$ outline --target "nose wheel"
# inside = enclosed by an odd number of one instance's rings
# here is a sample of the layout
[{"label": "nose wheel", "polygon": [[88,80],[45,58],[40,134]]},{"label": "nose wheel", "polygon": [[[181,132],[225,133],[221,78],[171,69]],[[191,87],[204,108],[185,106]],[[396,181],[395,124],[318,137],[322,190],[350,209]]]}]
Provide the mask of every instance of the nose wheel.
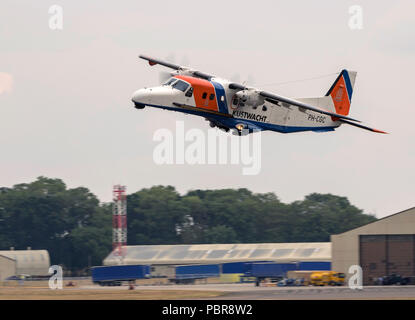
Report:
[{"label": "nose wheel", "polygon": [[137,109],[144,109],[145,107],[145,105],[143,104],[139,104],[141,103],[134,102],[134,107]]}]

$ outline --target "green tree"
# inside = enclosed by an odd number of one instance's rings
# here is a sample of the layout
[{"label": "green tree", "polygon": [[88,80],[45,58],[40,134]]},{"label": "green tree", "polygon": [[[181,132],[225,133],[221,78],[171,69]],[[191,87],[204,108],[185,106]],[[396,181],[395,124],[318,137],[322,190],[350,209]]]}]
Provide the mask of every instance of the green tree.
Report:
[{"label": "green tree", "polygon": [[[282,203],[274,193],[253,193],[246,189],[198,190],[191,191],[182,196],[171,186],[156,186],[127,195],[128,244],[173,244],[218,243],[293,242],[324,242],[330,240],[330,235],[343,232],[377,220],[374,216],[366,214],[361,210],[351,204],[347,198],[333,195],[312,193],[303,200],[287,204]],[[36,181],[16,185],[11,188],[0,188],[0,249],[7,249],[12,246],[18,249],[25,249],[29,246],[35,249],[48,249],[52,264],[63,264],[65,270],[76,272],[85,272],[90,265],[100,265],[102,261],[111,251],[112,233],[112,204],[100,204],[98,199],[85,187],[68,189],[62,180],[40,177]]]},{"label": "green tree", "polygon": [[[25,249],[29,247],[36,249],[45,249],[49,251],[52,264],[63,264],[66,269],[74,270],[83,266],[88,266],[86,262],[80,260],[84,259],[84,255],[79,255],[80,241],[74,244],[78,239],[83,237],[84,244],[89,237],[100,245],[89,246],[88,252],[83,252],[95,262],[99,260],[98,256],[104,258],[103,247],[108,248],[108,242],[111,238],[109,233],[111,229],[111,216],[105,215],[105,208],[100,206],[97,198],[86,188],[81,187],[68,190],[62,180],[40,177],[35,181],[31,183],[20,184],[8,189],[3,188],[0,194],[0,226],[1,230],[0,245],[1,249],[7,249],[12,246],[16,249]],[[105,232],[98,236],[97,229]],[[104,226],[105,216],[109,224]]]},{"label": "green tree", "polygon": [[128,233],[128,239],[129,243],[140,244],[175,244],[180,243],[180,238],[179,234],[181,225],[185,222],[186,210],[181,201],[181,197],[173,186],[155,186],[149,189],[144,189],[132,194],[127,197]]}]

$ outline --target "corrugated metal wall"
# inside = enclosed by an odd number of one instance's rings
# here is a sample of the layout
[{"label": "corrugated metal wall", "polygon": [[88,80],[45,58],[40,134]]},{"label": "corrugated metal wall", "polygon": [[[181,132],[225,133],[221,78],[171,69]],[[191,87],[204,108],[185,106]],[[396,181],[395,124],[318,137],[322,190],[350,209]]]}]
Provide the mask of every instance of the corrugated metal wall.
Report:
[{"label": "corrugated metal wall", "polygon": [[7,278],[11,276],[15,275],[16,271],[16,263],[14,260],[7,257],[3,256],[0,255],[0,281],[4,281]]},{"label": "corrugated metal wall", "polygon": [[405,277],[410,276],[415,276],[415,235],[360,235],[360,264],[363,270],[363,281],[364,285],[369,285],[374,283],[374,279],[395,273]]},{"label": "corrugated metal wall", "polygon": [[47,250],[10,250],[8,251],[0,251],[0,255],[2,255],[15,260],[16,264],[16,274],[18,275],[25,274],[35,276],[44,276],[49,274],[50,260],[49,254]]},{"label": "corrugated metal wall", "polygon": [[414,246],[414,235],[401,235],[397,236],[393,235],[389,235],[387,238],[387,260],[388,258],[387,271],[389,273],[395,273],[400,274],[403,276],[411,276],[415,275],[414,270],[414,255],[415,251]]}]

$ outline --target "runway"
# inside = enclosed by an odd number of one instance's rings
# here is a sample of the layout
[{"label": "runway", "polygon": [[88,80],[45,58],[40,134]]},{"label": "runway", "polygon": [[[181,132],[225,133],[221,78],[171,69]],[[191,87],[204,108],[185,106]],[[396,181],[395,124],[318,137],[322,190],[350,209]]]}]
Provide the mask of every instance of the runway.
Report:
[{"label": "runway", "polygon": [[[415,299],[415,286],[367,286],[360,290],[347,287],[256,287],[252,284],[197,284],[195,285],[156,285],[136,286],[134,290],[139,291],[155,290],[160,291],[182,290],[197,291],[210,291],[221,292],[224,294],[217,297],[209,298],[209,300],[321,300],[344,299],[360,300],[373,299],[401,299],[405,300],[410,299]],[[115,287],[102,287],[92,285],[80,287],[86,289],[112,290],[116,289],[121,290],[126,290],[127,286]]]}]

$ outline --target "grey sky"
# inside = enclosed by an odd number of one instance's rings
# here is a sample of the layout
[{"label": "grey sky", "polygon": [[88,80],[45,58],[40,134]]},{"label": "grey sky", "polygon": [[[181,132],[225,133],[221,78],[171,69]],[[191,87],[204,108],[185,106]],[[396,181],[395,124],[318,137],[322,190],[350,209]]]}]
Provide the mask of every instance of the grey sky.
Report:
[{"label": "grey sky", "polygon": [[[110,201],[112,184],[126,184],[129,192],[159,184],[175,186],[182,193],[192,189],[247,188],[255,192],[275,192],[284,203],[297,200],[312,192],[330,193],[348,197],[352,203],[370,213],[381,217],[415,205],[414,105],[412,101],[415,46],[415,3],[411,1],[254,1],[211,1],[202,5],[196,1],[86,1],[15,1],[3,0],[0,4],[0,185],[7,186],[30,181],[41,175],[61,178],[71,187],[82,185],[88,187],[103,201]],[[266,131],[262,136],[262,170],[258,176],[242,176],[242,166],[228,165],[172,165],[158,166],[153,163],[154,133],[159,128],[175,129],[175,120],[185,120],[185,128],[209,129],[207,122],[201,118],[153,109],[135,110],[130,100],[132,92],[139,88],[159,84],[158,71],[136,57],[141,53],[163,58],[174,58],[176,63],[186,63],[200,70],[227,78],[238,76],[241,81],[249,79],[257,85],[308,78],[337,72],[344,68],[358,71],[350,116],[362,120],[366,124],[392,133],[384,136],[344,125],[333,133],[301,133],[286,135]],[[323,96],[334,80],[334,75],[316,80],[263,87],[269,91],[293,97]],[[363,30],[352,30],[348,27],[349,7],[357,4],[363,7]],[[55,4],[63,7],[63,30],[50,30],[48,8]]]}]

